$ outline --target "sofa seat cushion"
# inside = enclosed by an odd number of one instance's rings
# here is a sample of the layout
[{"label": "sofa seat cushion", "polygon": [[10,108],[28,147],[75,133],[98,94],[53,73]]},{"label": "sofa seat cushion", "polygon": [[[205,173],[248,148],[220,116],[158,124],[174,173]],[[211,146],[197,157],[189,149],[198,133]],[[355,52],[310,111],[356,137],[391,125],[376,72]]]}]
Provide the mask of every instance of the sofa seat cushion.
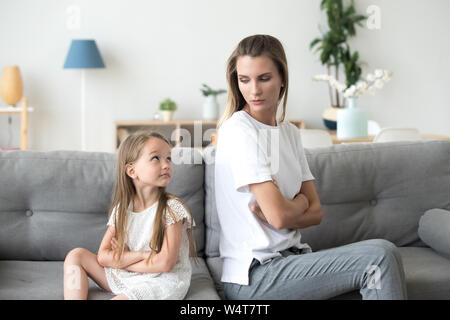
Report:
[{"label": "sofa seat cushion", "polygon": [[[63,261],[10,261],[4,260],[0,262],[0,300],[58,300],[63,299]],[[191,260],[192,270],[192,278],[190,288],[185,299],[190,300],[218,300],[220,299],[216,291],[210,274],[203,259],[199,258],[199,265],[197,266]],[[114,295],[100,288],[89,278],[89,285],[88,300],[102,300],[111,299]]]},{"label": "sofa seat cushion", "polygon": [[450,259],[447,258],[430,248],[418,247],[400,247],[399,251],[402,257],[404,267],[408,293],[408,299],[413,300],[421,299],[425,300],[438,299],[450,300]]}]

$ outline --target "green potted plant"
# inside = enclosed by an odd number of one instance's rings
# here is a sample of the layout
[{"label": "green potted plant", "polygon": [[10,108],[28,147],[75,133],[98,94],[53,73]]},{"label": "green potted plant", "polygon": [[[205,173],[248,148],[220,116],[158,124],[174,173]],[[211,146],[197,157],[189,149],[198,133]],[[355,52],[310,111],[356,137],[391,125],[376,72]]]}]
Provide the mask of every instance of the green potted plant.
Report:
[{"label": "green potted plant", "polygon": [[171,121],[173,116],[174,111],[177,109],[177,105],[174,101],[169,98],[167,98],[160,103],[159,110],[161,111],[163,118],[164,121]]},{"label": "green potted plant", "polygon": [[202,93],[206,98],[206,99],[203,105],[203,119],[208,120],[216,120],[218,117],[218,107],[217,96],[221,94],[226,92],[226,90],[222,89],[215,90],[205,84],[202,84],[202,88],[200,89]]},{"label": "green potted plant", "polygon": [[363,26],[363,22],[368,17],[356,13],[353,0],[345,7],[342,0],[322,0],[320,8],[326,11],[329,30],[320,37],[314,39],[310,44],[310,49],[316,48],[316,52],[320,53],[320,62],[327,67],[328,77],[334,70],[334,77],[338,82],[341,69],[345,76],[345,84],[346,88],[335,89],[333,94],[332,86],[329,86],[330,107],[326,109],[323,115],[325,125],[332,130],[336,130],[336,108],[345,108],[345,97],[341,97],[343,90],[352,86],[360,79],[361,73],[361,68],[358,62],[359,57],[359,53],[356,51],[352,53],[347,42],[348,38],[352,37],[356,35],[356,25]]}]

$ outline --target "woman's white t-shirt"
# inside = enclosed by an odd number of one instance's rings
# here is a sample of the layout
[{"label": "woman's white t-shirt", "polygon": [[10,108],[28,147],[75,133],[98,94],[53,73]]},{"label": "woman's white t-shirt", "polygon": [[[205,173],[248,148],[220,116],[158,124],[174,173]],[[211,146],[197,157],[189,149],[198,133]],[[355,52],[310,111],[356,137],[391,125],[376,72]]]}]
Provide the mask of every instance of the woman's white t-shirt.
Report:
[{"label": "woman's white t-shirt", "polygon": [[222,281],[248,285],[248,271],[253,258],[259,260],[261,264],[267,263],[270,259],[281,255],[279,252],[291,247],[304,248],[306,252],[311,252],[309,245],[301,242],[301,235],[299,229],[284,229],[278,230],[256,217],[249,209],[249,203],[255,199],[249,188],[249,184],[259,183],[275,179],[283,196],[291,200],[300,190],[303,181],[313,180],[304,152],[300,136],[300,130],[290,122],[285,121],[274,126],[267,125],[256,120],[244,111],[238,111],[233,114],[219,129],[215,161],[215,191],[217,210],[221,228],[220,245],[220,255],[223,260]]}]

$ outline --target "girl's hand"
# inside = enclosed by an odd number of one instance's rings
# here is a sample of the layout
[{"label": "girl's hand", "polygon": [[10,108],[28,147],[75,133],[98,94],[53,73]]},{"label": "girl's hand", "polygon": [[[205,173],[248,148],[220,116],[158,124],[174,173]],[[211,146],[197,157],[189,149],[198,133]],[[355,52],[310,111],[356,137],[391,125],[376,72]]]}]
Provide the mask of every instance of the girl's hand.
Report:
[{"label": "girl's hand", "polygon": [[[118,242],[116,238],[114,237],[112,237],[111,240],[111,249],[115,251],[118,247]],[[124,248],[124,252],[129,251],[129,249],[127,245],[125,244]]]}]

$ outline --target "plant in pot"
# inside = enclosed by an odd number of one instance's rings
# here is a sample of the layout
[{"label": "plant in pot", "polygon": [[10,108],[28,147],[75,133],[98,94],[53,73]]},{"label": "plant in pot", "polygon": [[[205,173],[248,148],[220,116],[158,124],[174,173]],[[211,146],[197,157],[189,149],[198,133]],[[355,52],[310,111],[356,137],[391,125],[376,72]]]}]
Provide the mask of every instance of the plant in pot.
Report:
[{"label": "plant in pot", "polygon": [[174,101],[169,98],[167,98],[160,103],[159,110],[161,111],[163,118],[163,120],[167,122],[172,120],[174,111],[177,109],[177,105]]},{"label": "plant in pot", "polygon": [[203,119],[208,120],[216,120],[218,117],[218,110],[219,106],[217,100],[217,96],[221,94],[226,92],[226,90],[222,89],[215,90],[205,84],[202,84],[202,88],[200,89],[202,93],[206,98],[206,99],[203,105]]},{"label": "plant in pot", "polygon": [[327,74],[329,77],[334,70],[334,77],[338,82],[341,71],[341,66],[345,76],[345,88],[341,86],[333,89],[329,82],[329,88],[330,107],[326,108],[323,114],[324,125],[331,130],[336,130],[337,109],[344,108],[346,104],[345,97],[342,96],[342,91],[356,84],[360,77],[362,72],[359,62],[358,64],[359,53],[356,51],[352,53],[347,42],[348,38],[352,37],[356,35],[356,25],[362,26],[363,21],[368,17],[356,13],[353,0],[345,7],[342,0],[322,0],[320,8],[326,11],[329,30],[320,37],[314,39],[310,44],[310,49],[316,48],[316,52],[320,53],[320,62],[327,67]]}]

